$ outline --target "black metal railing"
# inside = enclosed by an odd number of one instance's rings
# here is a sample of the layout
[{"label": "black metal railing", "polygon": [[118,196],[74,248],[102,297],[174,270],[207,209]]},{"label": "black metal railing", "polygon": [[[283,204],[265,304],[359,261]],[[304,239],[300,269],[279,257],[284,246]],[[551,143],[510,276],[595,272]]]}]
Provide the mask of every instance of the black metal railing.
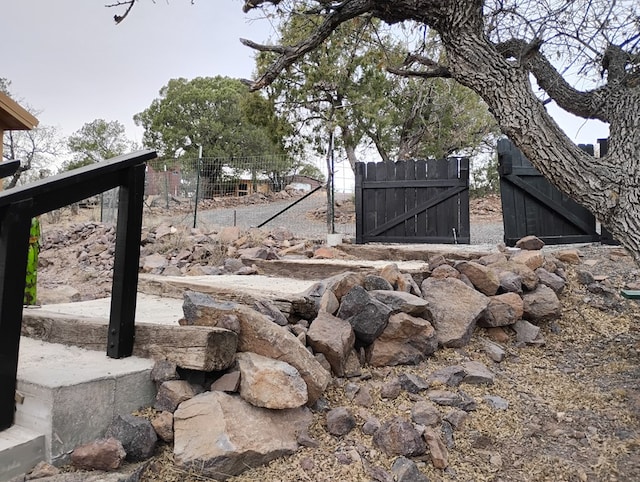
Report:
[{"label": "black metal railing", "polygon": [[145,150],[121,156],[5,191],[0,192],[0,431],[13,425],[15,406],[15,394],[30,227],[32,218],[90,197],[120,186],[108,337],[106,341],[108,357],[123,358],[131,355],[134,341],[134,331],[145,173],[146,161],[156,158],[156,152]]}]

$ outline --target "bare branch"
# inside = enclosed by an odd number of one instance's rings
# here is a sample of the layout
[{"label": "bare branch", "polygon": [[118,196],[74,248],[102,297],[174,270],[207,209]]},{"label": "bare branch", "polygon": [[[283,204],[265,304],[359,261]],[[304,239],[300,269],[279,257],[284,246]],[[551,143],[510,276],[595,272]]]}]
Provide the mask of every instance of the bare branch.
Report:
[{"label": "bare branch", "polygon": [[117,7],[127,5],[127,7],[123,15],[114,15],[114,20],[116,24],[121,23],[128,15],[132,9],[136,1],[137,0],[122,0],[124,1],[119,1],[115,3],[105,5],[106,8],[113,7]]},{"label": "bare branch", "polygon": [[450,71],[444,66],[440,66],[431,70],[413,70],[400,68],[390,67],[385,68],[389,73],[401,76],[408,77],[435,78],[452,78]]}]

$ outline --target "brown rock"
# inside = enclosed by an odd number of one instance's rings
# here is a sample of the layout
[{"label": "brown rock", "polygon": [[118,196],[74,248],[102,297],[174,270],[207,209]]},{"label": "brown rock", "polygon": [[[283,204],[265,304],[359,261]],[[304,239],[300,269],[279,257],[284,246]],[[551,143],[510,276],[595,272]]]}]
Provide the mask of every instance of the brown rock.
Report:
[{"label": "brown rock", "polygon": [[76,447],[71,455],[71,460],[74,466],[82,469],[91,470],[99,470],[108,471],[118,469],[122,464],[126,456],[126,453],[121,442],[114,438],[109,438],[105,439],[101,439]]},{"label": "brown rock", "polygon": [[221,376],[212,383],[210,389],[212,391],[221,391],[231,393],[237,392],[240,386],[240,371],[234,370]]},{"label": "brown rock", "polygon": [[44,461],[40,461],[27,475],[26,480],[32,480],[39,479],[47,477],[51,477],[60,474],[60,469]]},{"label": "brown rock", "polygon": [[500,281],[498,276],[493,269],[476,262],[470,261],[461,261],[455,265],[455,268],[462,274],[466,276],[477,290],[486,295],[489,296],[495,295],[500,285]]},{"label": "brown rock", "polygon": [[523,317],[528,320],[536,322],[549,321],[559,318],[561,316],[562,308],[560,301],[554,291],[550,288],[544,285],[539,285],[534,292],[523,294],[523,302],[524,312]]},{"label": "brown rock", "polygon": [[453,267],[447,264],[443,264],[436,267],[431,273],[431,277],[436,279],[453,278],[460,279],[460,272]]},{"label": "brown rock", "polygon": [[382,424],[380,428],[374,435],[373,440],[374,444],[389,456],[398,455],[410,457],[418,456],[424,454],[426,450],[426,445],[419,432],[415,429],[411,423],[399,417],[394,418]]},{"label": "brown rock", "polygon": [[439,279],[427,278],[422,285],[423,296],[429,303],[428,311],[430,312],[433,326],[436,330],[439,344],[446,347],[460,347],[465,345],[470,339],[478,319],[486,308],[489,300],[486,296],[470,288],[459,280],[451,278]]},{"label": "brown rock", "polygon": [[505,293],[503,294],[490,297],[488,306],[481,318],[478,321],[478,325],[488,327],[507,326],[514,323],[523,316],[523,300],[517,293]]},{"label": "brown rock", "polygon": [[255,407],[247,403],[237,396],[228,395],[222,392],[205,392],[182,404],[174,414],[174,462],[180,467],[186,470],[194,469],[205,476],[218,480],[242,473],[249,468],[264,464],[276,458],[292,454],[298,448],[297,435],[308,428],[313,418],[309,410],[303,407],[294,409],[272,410]]},{"label": "brown rock", "polygon": [[523,250],[540,250],[544,247],[545,243],[537,237],[533,235],[529,235],[522,238],[516,242],[515,247],[519,248]]},{"label": "brown rock", "polygon": [[288,363],[297,369],[307,385],[308,393],[308,402],[311,406],[321,395],[331,379],[330,373],[326,371],[314,357],[288,329],[273,323],[263,315],[248,307],[230,302],[217,302],[207,295],[202,295],[194,306],[194,311],[189,318],[189,324],[209,326],[217,326],[221,318],[232,315],[236,317],[240,325],[240,332],[237,350],[243,352],[251,352]]},{"label": "brown rock", "polygon": [[544,257],[541,251],[537,250],[533,251],[523,250],[511,256],[510,261],[513,262],[523,264],[530,268],[530,269],[534,271],[539,268],[544,264]]},{"label": "brown rock", "polygon": [[438,343],[436,332],[432,325],[427,320],[411,316],[405,313],[398,313],[390,316],[388,324],[383,332],[367,349],[367,358],[370,365],[375,366],[391,366],[408,364],[413,365],[417,364],[436,351]]},{"label": "brown rock", "polygon": [[306,384],[296,369],[287,363],[249,352],[243,352],[236,355],[239,370],[241,374],[240,381],[240,394],[243,399],[255,406],[278,410],[299,407],[307,403],[308,397]]},{"label": "brown rock", "polygon": [[172,442],[174,437],[173,430],[173,413],[166,411],[162,411],[155,416],[152,420],[151,423],[159,438],[168,443]]},{"label": "brown rock", "polygon": [[355,418],[348,408],[344,407],[338,407],[327,412],[326,420],[327,430],[331,435],[340,436],[348,434],[355,426],[356,422]]},{"label": "brown rock", "polygon": [[428,427],[427,426],[423,434],[428,446],[431,459],[435,468],[444,469],[448,466],[448,451],[439,434],[434,430]]},{"label": "brown rock", "polygon": [[487,334],[490,339],[499,343],[504,343],[509,341],[510,339],[509,335],[506,333],[502,327],[492,327],[487,329]]},{"label": "brown rock", "polygon": [[554,256],[559,260],[566,263],[571,264],[580,264],[580,254],[578,250],[574,249],[567,249],[565,250],[561,250],[554,252]]},{"label": "brown rock", "polygon": [[191,398],[196,395],[196,392],[191,384],[184,380],[171,380],[161,383],[154,405],[154,409],[163,411],[174,412],[179,404]]},{"label": "brown rock", "polygon": [[307,335],[307,340],[314,352],[321,353],[325,356],[336,376],[344,376],[344,370],[350,352],[353,348],[355,340],[355,335],[349,322],[336,317],[326,312],[321,311],[316,319],[312,322]]}]

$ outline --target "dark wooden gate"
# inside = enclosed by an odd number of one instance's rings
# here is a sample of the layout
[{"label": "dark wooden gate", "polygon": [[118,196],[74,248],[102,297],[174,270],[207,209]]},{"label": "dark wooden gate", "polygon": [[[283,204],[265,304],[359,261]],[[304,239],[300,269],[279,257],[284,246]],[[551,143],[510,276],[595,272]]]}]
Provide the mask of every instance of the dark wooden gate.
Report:
[{"label": "dark wooden gate", "polygon": [[355,175],[356,197],[356,243],[361,244],[369,242],[470,244],[469,209],[469,160],[465,158],[449,158],[438,160],[415,160],[381,163],[357,163]]},{"label": "dark wooden gate", "polygon": [[[512,246],[521,238],[528,235],[535,235],[547,244],[557,244],[598,242],[601,236],[596,232],[596,219],[588,210],[571,199],[548,182],[542,175],[508,139],[501,139],[498,143],[498,155],[505,244]],[[593,155],[593,146],[580,146]]]}]

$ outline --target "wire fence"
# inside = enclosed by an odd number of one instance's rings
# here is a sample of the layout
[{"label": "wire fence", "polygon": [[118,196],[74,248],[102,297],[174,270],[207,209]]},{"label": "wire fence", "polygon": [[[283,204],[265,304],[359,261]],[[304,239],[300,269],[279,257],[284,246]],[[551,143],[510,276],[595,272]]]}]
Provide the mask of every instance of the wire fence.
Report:
[{"label": "wire fence", "polygon": [[[263,156],[259,157],[166,159],[149,163],[146,171],[144,216],[148,222],[158,222],[158,218],[172,223],[212,230],[235,226],[245,229],[257,227],[270,230],[283,227],[298,237],[320,237],[333,232],[355,237],[355,220],[352,212],[353,195],[338,193],[334,195],[333,224],[327,217],[327,209],[331,198],[327,196],[326,184],[319,170],[310,170],[315,176],[308,175],[304,163],[294,163],[284,156]],[[99,201],[101,222],[114,223],[117,216],[117,189],[104,194]]]}]

